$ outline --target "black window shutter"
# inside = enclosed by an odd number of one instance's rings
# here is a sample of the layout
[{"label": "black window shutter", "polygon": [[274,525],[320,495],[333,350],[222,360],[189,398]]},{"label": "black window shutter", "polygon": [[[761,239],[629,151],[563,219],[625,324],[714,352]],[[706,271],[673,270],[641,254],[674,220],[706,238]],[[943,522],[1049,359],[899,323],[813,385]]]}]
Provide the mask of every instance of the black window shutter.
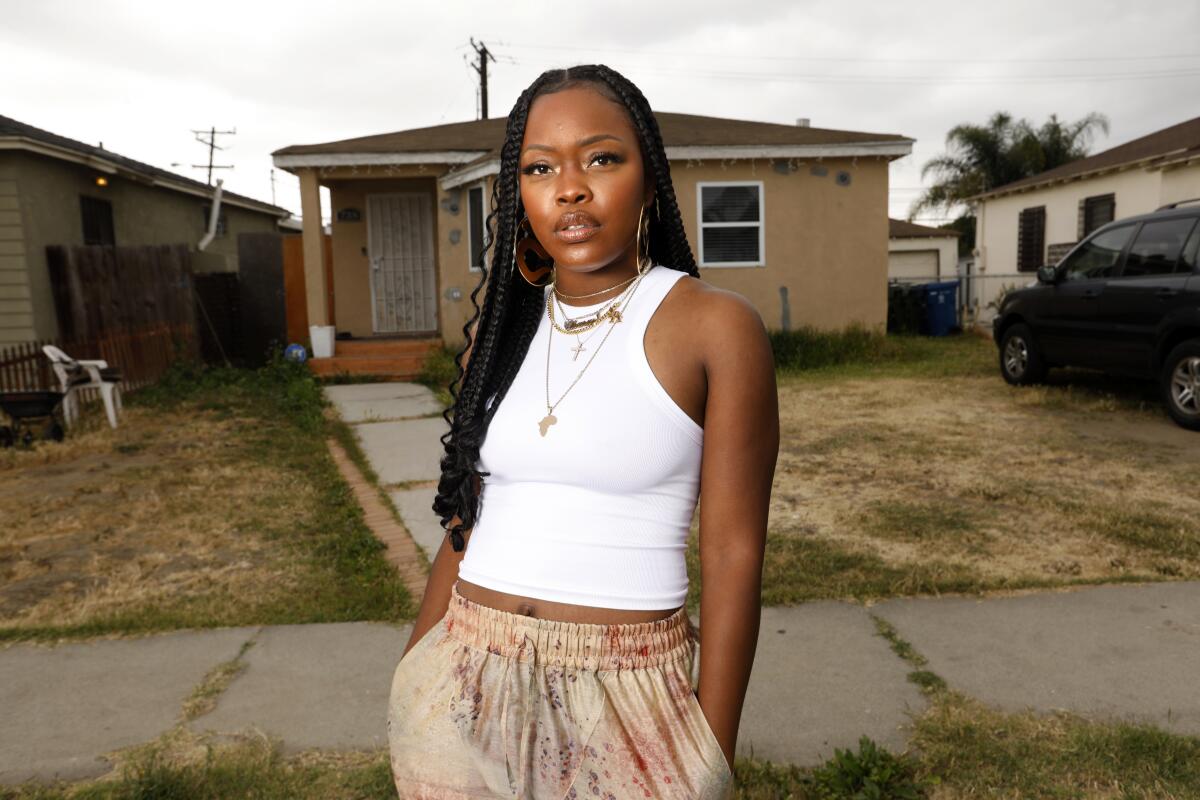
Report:
[{"label": "black window shutter", "polygon": [[1045,263],[1045,206],[1023,209],[1019,216],[1017,267],[1020,272],[1035,271]]}]

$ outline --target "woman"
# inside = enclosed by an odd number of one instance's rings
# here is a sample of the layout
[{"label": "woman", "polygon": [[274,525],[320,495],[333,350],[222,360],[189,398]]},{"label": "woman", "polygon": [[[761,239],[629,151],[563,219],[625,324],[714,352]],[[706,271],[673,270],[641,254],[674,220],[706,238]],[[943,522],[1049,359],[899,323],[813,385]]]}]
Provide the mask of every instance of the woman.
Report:
[{"label": "woman", "polygon": [[[773,357],[760,316],[744,298],[701,282],[683,227],[657,122],[640,90],[603,64],[545,72],[520,96],[509,115],[488,225],[494,245],[484,304],[464,329],[466,337],[434,509],[449,532],[435,559],[409,644],[394,673],[387,716],[392,772],[402,798],[721,798],[731,796],[736,735],[757,640],[767,510],[779,440]],[[685,611],[688,579],[683,553],[702,484],[700,555],[702,577],[700,687],[691,683],[698,636]]]}]

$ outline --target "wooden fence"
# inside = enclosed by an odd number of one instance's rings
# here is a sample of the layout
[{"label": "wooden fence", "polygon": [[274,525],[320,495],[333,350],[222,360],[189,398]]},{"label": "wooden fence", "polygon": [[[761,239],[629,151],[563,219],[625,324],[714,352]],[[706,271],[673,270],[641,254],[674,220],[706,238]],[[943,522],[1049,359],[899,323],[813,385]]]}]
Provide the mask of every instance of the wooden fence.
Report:
[{"label": "wooden fence", "polygon": [[[134,331],[109,333],[94,339],[77,341],[39,340],[0,348],[0,392],[57,390],[61,387],[42,348],[45,344],[54,344],[76,360],[102,359],[122,371],[121,391],[132,391],[158,379],[178,356],[195,357],[198,346],[194,330],[188,325],[171,325],[163,323]],[[81,401],[85,404],[100,397],[98,390],[89,389],[80,391]]]},{"label": "wooden fence", "polygon": [[146,330],[161,324],[196,327],[195,306],[190,254],[185,244],[136,246],[47,246],[46,252],[58,323],[58,333],[63,339],[82,342],[100,341],[112,334]]}]

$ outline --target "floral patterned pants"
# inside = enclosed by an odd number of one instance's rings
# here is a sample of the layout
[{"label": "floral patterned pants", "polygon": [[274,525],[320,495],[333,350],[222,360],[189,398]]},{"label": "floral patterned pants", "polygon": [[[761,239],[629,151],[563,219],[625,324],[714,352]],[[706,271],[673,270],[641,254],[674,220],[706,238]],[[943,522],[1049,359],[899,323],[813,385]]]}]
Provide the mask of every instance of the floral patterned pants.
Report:
[{"label": "floral patterned pants", "polygon": [[387,718],[392,775],[400,797],[409,800],[449,800],[453,798],[512,798],[542,800],[725,800],[732,796],[733,775],[690,682],[696,645],[684,607],[666,619],[643,623],[599,624],[564,622],[524,616],[477,604],[461,596],[454,585],[447,613],[400,659],[393,676]]}]

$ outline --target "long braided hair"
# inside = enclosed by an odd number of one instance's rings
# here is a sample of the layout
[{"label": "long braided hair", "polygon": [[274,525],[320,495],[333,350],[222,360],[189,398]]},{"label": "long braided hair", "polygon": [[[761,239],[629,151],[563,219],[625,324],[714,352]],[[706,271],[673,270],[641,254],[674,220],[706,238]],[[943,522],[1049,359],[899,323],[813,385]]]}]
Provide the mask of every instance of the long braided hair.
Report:
[{"label": "long braided hair", "polygon": [[[485,221],[492,250],[490,267],[484,264],[480,281],[470,295],[475,314],[462,327],[465,343],[456,356],[457,374],[449,387],[453,402],[442,414],[450,429],[440,437],[445,452],[441,460],[441,475],[433,506],[457,553],[465,548],[464,532],[473,529],[479,509],[473,482],[491,473],[476,470],[481,446],[490,422],[524,360],[544,312],[544,292],[518,275],[513,258],[515,231],[524,214],[518,180],[518,163],[530,106],[537,96],[583,85],[624,106],[636,130],[648,180],[654,180],[658,209],[650,210],[648,254],[653,263],[676,269],[695,277],[700,277],[681,217],[657,120],[642,92],[622,74],[600,63],[544,71],[518,98],[508,115],[498,177],[492,187],[491,210]],[[477,302],[478,292],[487,285],[482,309]],[[471,352],[466,371],[462,359],[469,348]],[[459,521],[451,527],[455,515]]]}]

